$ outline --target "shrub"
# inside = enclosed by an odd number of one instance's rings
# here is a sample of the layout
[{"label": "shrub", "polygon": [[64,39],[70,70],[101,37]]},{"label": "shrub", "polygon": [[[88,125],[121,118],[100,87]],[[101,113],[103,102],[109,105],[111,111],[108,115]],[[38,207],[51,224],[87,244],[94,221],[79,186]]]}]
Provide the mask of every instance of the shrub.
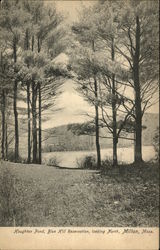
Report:
[{"label": "shrub", "polygon": [[48,159],[46,163],[47,166],[59,166],[59,165],[61,161],[58,157],[57,159],[57,156],[55,156],[53,157]]},{"label": "shrub", "polygon": [[155,133],[153,139],[153,144],[156,154],[156,159],[159,159],[159,127],[157,127],[155,131]]},{"label": "shrub", "polygon": [[[8,153],[7,160],[11,162],[15,162],[15,154],[13,150],[10,150]],[[27,163],[27,159],[23,158],[20,156],[19,155],[18,163]]]},{"label": "shrub", "polygon": [[15,158],[15,154],[13,150],[10,150],[8,153],[8,157],[7,157],[9,161],[14,162]]},{"label": "shrub", "polygon": [[88,155],[90,156],[85,156],[82,158],[76,160],[77,164],[78,169],[79,168],[86,169],[97,169],[96,159],[94,155]]},{"label": "shrub", "polygon": [[103,160],[102,160],[101,164],[103,169],[111,169],[113,166],[113,162],[111,158],[107,157]]}]

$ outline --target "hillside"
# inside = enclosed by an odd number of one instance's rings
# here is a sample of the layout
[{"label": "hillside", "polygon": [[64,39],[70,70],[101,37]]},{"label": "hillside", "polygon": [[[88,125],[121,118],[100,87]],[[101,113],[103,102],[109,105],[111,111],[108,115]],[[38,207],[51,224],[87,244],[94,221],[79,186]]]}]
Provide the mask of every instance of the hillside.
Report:
[{"label": "hillside", "polygon": [[[47,131],[43,134],[44,138],[44,145],[43,147],[45,151],[62,151],[81,150],[91,150],[95,149],[95,138],[94,136],[82,135],[78,136],[73,134],[72,132],[67,129],[67,125],[63,125],[61,126],[56,127],[46,130]],[[152,145],[152,143],[155,131],[158,126],[159,116],[158,114],[146,113],[143,118],[143,123],[146,127],[147,128],[143,130],[142,137],[142,141],[143,145],[147,146]],[[112,147],[112,139],[106,138],[101,138],[100,140],[101,148],[107,148]],[[133,142],[133,141],[123,139],[119,139],[119,143],[118,146],[121,147],[126,147],[134,143]],[[111,137],[110,133],[106,134],[106,129],[101,129],[100,131],[100,135],[103,136]],[[127,135],[127,137],[131,137],[134,135]]]}]

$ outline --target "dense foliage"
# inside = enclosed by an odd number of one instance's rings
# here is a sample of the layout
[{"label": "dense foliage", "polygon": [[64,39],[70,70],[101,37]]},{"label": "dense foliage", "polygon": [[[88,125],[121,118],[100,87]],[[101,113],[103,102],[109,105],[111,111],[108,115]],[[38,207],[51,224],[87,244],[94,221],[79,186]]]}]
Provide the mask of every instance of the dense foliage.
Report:
[{"label": "dense foliage", "polygon": [[[28,141],[28,162],[41,163],[42,141],[42,133],[43,111],[55,106],[55,100],[60,92],[60,88],[68,75],[68,71],[66,67],[60,63],[56,63],[55,58],[63,52],[67,46],[62,16],[58,13],[54,5],[50,6],[45,5],[43,1],[32,1],[28,0],[22,1],[6,1],[1,2],[0,28],[1,34],[1,59],[0,68],[2,76],[0,90],[1,106],[2,128],[2,159],[9,159],[10,143],[14,144],[14,161],[18,162],[20,158],[19,137],[21,126],[25,124],[25,129],[27,133]],[[24,107],[26,102],[28,108],[21,108]],[[19,108],[21,102],[23,102],[22,107]]]}]

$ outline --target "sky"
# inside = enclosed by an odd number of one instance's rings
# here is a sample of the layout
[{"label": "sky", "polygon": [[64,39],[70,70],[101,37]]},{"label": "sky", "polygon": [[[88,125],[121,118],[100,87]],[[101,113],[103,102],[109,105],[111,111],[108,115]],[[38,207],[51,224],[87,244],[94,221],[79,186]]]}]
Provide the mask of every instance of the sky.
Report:
[{"label": "sky", "polygon": [[[69,80],[64,83],[63,90],[62,88],[63,92],[57,100],[56,104],[57,106],[56,107],[61,109],[60,111],[53,113],[52,118],[46,122],[43,123],[43,127],[44,129],[70,123],[83,122],[88,120],[89,118],[84,115],[84,113],[89,112],[93,113],[93,107],[92,107],[85,101],[84,101],[82,96],[75,90],[76,86],[74,82],[71,80]],[[94,1],[61,1],[63,0],[57,1],[52,1],[50,0],[45,3],[51,5],[55,3],[58,11],[65,15],[67,19],[67,22],[71,23],[78,20],[78,14],[82,6],[90,6],[94,4]],[[63,57],[62,60],[63,62]]]},{"label": "sky", "polygon": [[69,81],[66,81],[63,88],[63,92],[59,97],[57,100],[56,104],[56,108],[60,108],[61,110],[54,113],[53,114],[51,119],[44,123],[45,128],[48,128],[57,126],[70,123],[83,122],[88,120],[89,118],[84,115],[85,112],[93,113],[93,107],[92,107],[86,102],[83,99],[80,95],[74,88],[75,88],[74,84],[71,80],[67,80]]},{"label": "sky", "polygon": [[[51,119],[43,123],[43,129],[45,129],[62,125],[70,123],[83,122],[88,120],[90,118],[87,116],[83,114],[86,113],[90,113],[89,112],[93,113],[94,111],[93,107],[91,107],[75,89],[76,87],[75,83],[71,80],[67,80],[64,84],[63,88],[63,92],[59,97],[56,104],[58,109],[59,107],[61,111],[58,111],[52,114]],[[67,20],[70,24],[71,23],[77,20],[79,10],[81,9],[82,5],[87,6],[87,7],[92,5],[96,2],[94,1],[65,1],[59,0],[61,1],[55,1],[56,5],[58,11],[62,12],[66,17],[67,15]],[[151,107],[151,109],[147,112],[158,113],[158,104]],[[50,5],[54,4],[54,1],[46,1],[46,4],[50,4]],[[62,62],[63,60],[63,54],[62,56]]]},{"label": "sky", "polygon": [[82,6],[86,6],[87,7],[92,5],[97,1],[86,1],[88,0],[83,1],[79,1],[75,0],[76,1],[72,0],[74,1],[62,0],[55,1],[49,0],[51,1],[46,1],[46,3],[51,5],[55,3],[58,11],[59,11],[65,15],[66,16],[67,16],[69,21],[72,22],[77,20],[78,18],[78,13],[82,7]]}]

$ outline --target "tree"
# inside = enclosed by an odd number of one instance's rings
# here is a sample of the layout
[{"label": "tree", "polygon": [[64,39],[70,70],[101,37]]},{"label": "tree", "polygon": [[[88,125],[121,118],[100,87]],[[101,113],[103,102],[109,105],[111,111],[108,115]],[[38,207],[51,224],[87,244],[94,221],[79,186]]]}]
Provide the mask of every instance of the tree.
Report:
[{"label": "tree", "polygon": [[[147,109],[156,102],[156,94],[158,86],[158,74],[158,58],[157,54],[158,48],[158,22],[157,1],[134,1],[129,1],[106,1],[102,1],[95,5],[93,15],[96,18],[92,19],[95,24],[98,44],[97,46],[102,53],[100,54],[101,58],[97,60],[101,66],[98,70],[102,76],[101,77],[101,83],[106,87],[110,97],[109,104],[112,104],[112,129],[109,125],[107,120],[111,117],[104,108],[104,95],[102,94],[100,103],[102,111],[102,117],[106,125],[113,135],[113,160],[116,166],[116,145],[123,126],[118,131],[117,124],[117,118],[120,114],[120,109],[126,114],[123,118],[122,126],[132,117],[136,121],[135,136],[135,161],[142,161],[142,145],[141,141],[142,133],[142,116]],[[127,91],[135,94],[134,98],[127,95]],[[102,61],[103,56],[109,57],[108,59]],[[120,90],[125,87],[126,91]]]},{"label": "tree", "polygon": [[[22,12],[21,4],[20,1],[3,1],[1,4],[0,26],[2,30],[5,34],[7,33],[8,40],[7,43],[7,47],[12,50],[12,56],[15,67],[15,75],[17,74],[16,69],[17,57],[18,47],[20,40],[21,32],[21,28],[26,19],[26,15]],[[13,101],[13,106],[15,125],[15,162],[17,162],[19,157],[19,134],[18,119],[17,102],[18,82],[16,78],[17,77],[15,77],[13,89],[14,94]]]},{"label": "tree", "polygon": [[116,45],[116,51],[125,59],[129,66],[132,76],[130,83],[134,90],[135,98],[135,119],[136,123],[135,136],[135,162],[142,162],[142,117],[144,113],[150,106],[154,104],[157,100],[153,98],[157,92],[158,86],[158,52],[158,1],[128,1],[121,6],[121,11],[120,9],[118,18],[119,26],[119,34],[121,47]]},{"label": "tree", "polygon": [[[77,77],[77,82],[79,86],[78,89],[90,103],[94,106],[95,110],[95,122],[96,134],[95,138],[96,140],[97,162],[97,168],[101,168],[101,155],[100,151],[99,132],[99,118],[98,95],[98,90],[97,73],[94,66],[94,56],[96,51],[95,44],[96,40],[96,36],[94,28],[94,25],[92,25],[92,19],[87,17],[89,17],[87,12],[89,11],[91,15],[91,11],[87,10],[84,9],[78,23],[75,23],[72,28],[73,33],[76,35],[76,39],[79,43],[78,47],[81,48],[74,52],[75,54],[74,58],[70,59],[72,60],[72,67]],[[88,97],[91,93],[92,98]],[[91,59],[92,63],[89,62],[91,57]],[[82,56],[82,52],[83,54],[83,59]],[[83,90],[87,90],[86,94],[86,91]],[[77,54],[77,59],[76,57]]]},{"label": "tree", "polygon": [[[103,4],[102,6],[100,2],[100,9],[98,5],[96,7],[96,11],[97,13],[97,8],[98,7],[98,11],[100,11],[96,21],[97,31],[97,36],[99,36],[105,42],[110,55],[105,55],[111,57],[112,62],[114,63],[115,59],[115,48],[116,30],[116,26],[114,22],[114,14],[113,16],[114,4],[109,2]],[[110,80],[110,90],[109,90],[112,97],[111,99],[112,115],[112,132],[111,130],[113,137],[113,165],[116,166],[117,164],[117,145],[118,141],[117,132],[117,105],[116,101],[117,97],[117,88],[116,75],[112,71],[110,79],[108,79],[108,81]],[[100,22],[99,18],[101,14],[104,18],[103,22]],[[101,101],[101,107],[103,110],[103,106]],[[103,113],[102,116],[104,118]]]},{"label": "tree", "polygon": [[[9,63],[7,71],[3,72],[3,87],[1,93],[1,111],[3,119],[3,131],[2,150],[4,155],[5,145],[5,141],[7,143],[8,138],[6,133],[7,129],[6,115],[7,91],[6,81],[11,83],[11,87],[13,88],[13,93],[12,97],[13,101],[13,109],[15,124],[14,123],[15,135],[15,160],[17,163],[19,156],[19,123],[23,116],[23,122],[27,121],[28,141],[28,162],[41,163],[42,141],[42,112],[54,106],[56,98],[60,92],[60,88],[68,74],[68,69],[61,64],[57,64],[54,60],[66,47],[66,33],[62,24],[63,19],[61,15],[57,12],[55,7],[45,5],[43,1],[32,1],[28,0],[20,1],[15,0],[10,2],[6,0],[1,5],[0,27],[3,35],[1,38]],[[17,102],[20,101],[27,102],[27,117],[25,113],[26,109],[17,107]],[[31,144],[33,144],[33,149],[31,148]],[[4,76],[6,73],[6,80]],[[3,71],[3,67],[0,68]]]},{"label": "tree", "polygon": [[[113,141],[113,165],[117,166],[117,146],[121,131],[122,131],[133,112],[133,103],[131,99],[127,98],[125,89],[126,87],[129,73],[122,67],[121,62],[117,62],[117,55],[115,55],[115,46],[118,42],[117,35],[117,25],[115,21],[115,17],[116,13],[114,13],[117,2],[113,5],[112,2],[106,1],[107,2],[97,4],[90,11],[89,18],[83,19],[82,23],[78,27],[74,26],[73,29],[77,35],[79,40],[83,42],[86,47],[94,38],[94,54],[84,48],[77,52],[75,57],[79,57],[77,61],[72,60],[73,62],[73,68],[78,76],[79,89],[83,94],[83,95],[91,104],[96,106],[99,111],[101,111],[101,115],[98,113],[99,121],[96,127],[106,126],[112,135]],[[96,91],[97,95],[95,95],[95,90],[93,87],[93,82],[91,79],[95,73],[96,77]],[[123,121],[119,127],[120,120]],[[85,83],[86,78],[89,81]],[[127,102],[129,103],[129,107],[127,106]],[[123,111],[119,111],[121,107]],[[110,113],[110,107],[112,113]],[[81,32],[83,34],[82,38]]]},{"label": "tree", "polygon": [[10,136],[11,134],[8,128],[9,126],[10,111],[11,105],[11,99],[13,94],[12,87],[12,73],[10,72],[10,68],[11,66],[7,57],[5,54],[5,48],[2,48],[1,46],[0,65],[0,100],[1,120],[2,127],[1,132],[2,130],[1,147],[2,159],[7,159],[8,157],[8,147],[10,143],[13,140],[10,140]]},{"label": "tree", "polygon": [[79,136],[80,135],[94,135],[96,131],[95,125],[93,120],[93,123],[89,122],[83,123],[78,123],[68,124],[67,129],[72,131],[73,133],[74,134]]},{"label": "tree", "polygon": [[[51,34],[52,36],[53,39],[53,35],[51,33],[52,31],[53,30],[57,28],[62,20],[61,19],[60,15],[57,14],[55,8],[44,8],[45,11],[43,12],[42,10],[42,15],[39,16],[39,18],[42,18],[43,16],[43,23],[42,21],[39,25],[39,28],[37,34],[37,47],[38,53],[40,53],[42,46],[43,41],[48,38],[51,39]],[[42,158],[41,153],[42,155],[42,126],[41,124],[42,120],[41,116],[42,100],[42,89],[41,91],[42,85],[41,87],[42,83],[40,81],[38,84],[39,108],[39,164],[41,164]],[[61,31],[60,32],[61,34]]]},{"label": "tree", "polygon": [[[57,13],[55,7],[49,7],[45,6],[43,2],[32,2],[27,0],[23,2],[23,7],[25,11],[29,14],[31,23],[30,27],[26,26],[26,29],[24,43],[24,48],[26,51],[23,55],[23,62],[29,69],[29,70],[25,78],[25,84],[27,84],[27,90],[28,120],[28,161],[30,161],[30,132],[30,110],[29,106],[31,105],[32,120],[33,154],[33,162],[36,163],[36,162],[41,163],[42,141],[42,121],[43,99],[43,94],[47,98],[46,94],[50,88],[55,95],[55,90],[57,87],[57,81],[54,88],[53,85],[52,80],[59,77],[58,75],[54,75],[50,76],[50,81],[44,73],[46,69],[45,65],[49,65],[50,62],[59,54],[64,50],[64,46],[63,41],[65,36],[62,37],[63,29],[60,25],[62,20],[61,16]],[[26,73],[22,71],[22,75]],[[48,109],[50,105],[46,106]],[[27,69],[23,70],[27,72]],[[59,87],[61,84],[59,81]],[[38,133],[38,139],[37,136],[37,131]],[[33,100],[28,100],[31,98]],[[52,100],[54,104],[54,100],[52,99]]]},{"label": "tree", "polygon": [[[30,90],[31,82],[29,81],[27,81],[27,107],[27,111],[28,127],[28,157],[27,162],[30,163],[31,161],[31,118],[30,101]],[[30,42],[31,32],[29,28],[27,26],[26,29],[24,41],[24,50],[26,50],[26,51],[30,50]],[[27,66],[29,69],[29,64]]]}]

